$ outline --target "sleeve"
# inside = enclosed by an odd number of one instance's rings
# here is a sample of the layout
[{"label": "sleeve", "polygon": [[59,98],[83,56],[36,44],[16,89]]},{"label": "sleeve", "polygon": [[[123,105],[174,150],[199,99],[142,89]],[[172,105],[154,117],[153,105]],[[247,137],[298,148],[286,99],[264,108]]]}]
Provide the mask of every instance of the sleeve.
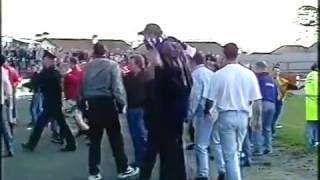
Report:
[{"label": "sleeve", "polygon": [[9,77],[7,73],[4,72],[6,71],[2,71],[2,75],[3,87],[3,91],[5,96],[8,97],[9,101],[9,106],[11,110],[13,106],[12,105],[12,98],[13,92],[11,83],[9,79]]},{"label": "sleeve", "polygon": [[217,86],[214,85],[219,83],[217,81],[216,83],[215,77],[216,79],[216,75],[213,75],[211,79],[210,77],[209,87],[204,90],[204,92],[203,97],[212,101],[215,101],[217,92],[218,91]]},{"label": "sleeve", "polygon": [[250,72],[250,74],[249,78],[250,78],[249,82],[251,86],[250,85],[249,94],[249,101],[253,101],[257,100],[262,99],[262,97],[258,81],[257,77],[252,73],[254,72]]},{"label": "sleeve", "polygon": [[189,106],[188,117],[191,118],[193,117],[201,101],[202,85],[201,79],[196,75],[198,74],[193,74],[192,77],[194,83],[191,89],[190,95],[189,98]]},{"label": "sleeve", "polygon": [[123,79],[122,77],[120,68],[118,64],[115,64],[115,66],[112,70],[112,82],[111,86],[113,95],[115,98],[117,103],[118,103],[124,106],[127,104],[126,99],[126,94],[123,83]]}]

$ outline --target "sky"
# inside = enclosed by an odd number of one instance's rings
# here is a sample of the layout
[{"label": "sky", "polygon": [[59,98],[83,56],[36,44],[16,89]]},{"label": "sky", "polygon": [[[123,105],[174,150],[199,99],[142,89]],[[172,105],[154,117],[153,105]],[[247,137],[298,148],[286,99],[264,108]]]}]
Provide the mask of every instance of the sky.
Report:
[{"label": "sky", "polygon": [[172,35],[184,41],[213,41],[223,44],[230,42],[234,42],[245,51],[252,52],[269,52],[283,45],[294,44],[300,44],[305,46],[309,46],[318,40],[315,37],[305,38],[301,41],[295,42],[301,35],[300,33],[303,29],[294,23],[298,8],[303,5],[310,5],[317,6],[317,0],[196,0],[89,0],[2,0],[2,35],[7,35],[15,37],[34,38],[36,33],[49,32],[51,38],[91,38],[93,34],[97,34],[100,39],[122,39],[128,41],[137,41],[140,37],[136,33],[142,30],[147,23],[156,23],[160,25],[166,35]]}]

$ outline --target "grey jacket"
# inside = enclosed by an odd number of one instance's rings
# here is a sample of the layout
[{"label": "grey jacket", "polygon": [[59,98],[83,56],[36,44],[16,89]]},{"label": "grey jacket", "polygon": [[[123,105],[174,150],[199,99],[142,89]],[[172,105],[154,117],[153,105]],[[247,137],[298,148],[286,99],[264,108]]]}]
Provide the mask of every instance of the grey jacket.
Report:
[{"label": "grey jacket", "polygon": [[123,105],[127,105],[126,98],[126,94],[123,83],[121,72],[119,65],[115,62],[106,58],[96,58],[96,59],[86,64],[84,68],[83,75],[80,92],[81,98],[86,99],[93,97],[100,96],[105,96],[114,97],[117,102]]}]

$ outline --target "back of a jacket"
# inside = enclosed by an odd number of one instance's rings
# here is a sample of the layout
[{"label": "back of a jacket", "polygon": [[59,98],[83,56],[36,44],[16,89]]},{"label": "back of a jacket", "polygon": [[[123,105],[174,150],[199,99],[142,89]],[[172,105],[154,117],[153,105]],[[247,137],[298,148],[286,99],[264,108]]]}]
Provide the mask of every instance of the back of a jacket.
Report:
[{"label": "back of a jacket", "polygon": [[114,97],[117,101],[117,102],[122,104],[126,104],[126,95],[123,84],[120,67],[117,63],[112,61],[105,58],[98,58],[88,63],[87,63],[84,69],[84,74],[81,85],[81,96],[85,99],[89,99],[93,97],[101,96]]}]

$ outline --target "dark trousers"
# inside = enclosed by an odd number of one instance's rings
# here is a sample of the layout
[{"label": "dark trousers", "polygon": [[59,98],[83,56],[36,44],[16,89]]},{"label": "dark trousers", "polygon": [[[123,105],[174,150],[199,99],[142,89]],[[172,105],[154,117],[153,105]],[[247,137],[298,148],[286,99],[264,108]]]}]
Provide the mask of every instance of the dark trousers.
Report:
[{"label": "dark trousers", "polygon": [[276,132],[276,128],[275,128],[279,120],[279,117],[281,113],[282,109],[283,101],[279,100],[278,100],[275,105],[275,110],[276,108],[272,123],[272,134],[275,134]]},{"label": "dark trousers", "polygon": [[49,113],[45,108],[44,110],[39,117],[37,121],[33,131],[30,136],[29,142],[28,144],[33,148],[35,148],[39,140],[44,129],[50,121],[56,120],[60,128],[62,138],[64,138],[66,139],[67,147],[72,147],[76,146],[76,144],[74,136],[72,134],[70,129],[66,123],[65,119],[62,113],[62,111],[60,111],[53,113]]},{"label": "dark trousers", "polygon": [[185,164],[184,157],[182,137],[183,130],[183,126],[185,104],[182,102],[168,108],[166,113],[162,113],[162,115],[157,117],[146,112],[146,119],[148,134],[147,150],[141,167],[140,178],[144,180],[150,179],[154,165],[156,161],[156,157],[159,152],[160,158],[160,180],[186,180]]},{"label": "dark trousers", "polygon": [[99,173],[98,165],[100,164],[101,160],[101,142],[103,135],[105,129],[108,136],[112,151],[113,155],[115,159],[118,173],[124,172],[128,166],[128,160],[124,150],[123,135],[122,137],[118,113],[114,102],[112,98],[102,97],[96,97],[88,100],[89,107],[88,111],[89,129],[89,135],[91,143],[89,149],[89,172],[91,175],[95,175]]}]

